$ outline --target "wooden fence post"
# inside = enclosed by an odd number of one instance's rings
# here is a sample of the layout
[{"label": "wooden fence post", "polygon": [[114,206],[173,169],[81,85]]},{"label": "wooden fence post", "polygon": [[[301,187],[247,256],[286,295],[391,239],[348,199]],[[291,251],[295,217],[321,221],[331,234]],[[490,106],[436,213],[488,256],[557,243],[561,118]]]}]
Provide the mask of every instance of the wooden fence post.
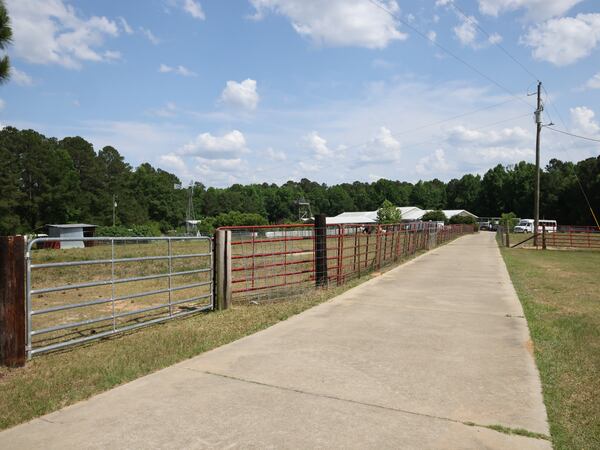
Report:
[{"label": "wooden fence post", "polygon": [[509,221],[507,218],[506,233],[506,247],[509,248],[510,248],[510,244],[509,229],[509,224],[508,226]]},{"label": "wooden fence post", "polygon": [[316,287],[326,287],[328,283],[327,250],[327,237],[326,214],[319,214],[315,216],[314,232],[315,242],[314,240],[315,250],[315,281]]},{"label": "wooden fence post", "polygon": [[546,229],[545,224],[542,224],[542,249],[545,250],[546,250]]},{"label": "wooden fence post", "polygon": [[224,310],[229,308],[231,301],[231,231],[218,229],[215,233],[214,238],[214,308],[217,310]]},{"label": "wooden fence post", "polygon": [[0,238],[0,364],[12,367],[24,366],[26,359],[26,335],[25,286],[25,240],[23,236],[5,236]]}]

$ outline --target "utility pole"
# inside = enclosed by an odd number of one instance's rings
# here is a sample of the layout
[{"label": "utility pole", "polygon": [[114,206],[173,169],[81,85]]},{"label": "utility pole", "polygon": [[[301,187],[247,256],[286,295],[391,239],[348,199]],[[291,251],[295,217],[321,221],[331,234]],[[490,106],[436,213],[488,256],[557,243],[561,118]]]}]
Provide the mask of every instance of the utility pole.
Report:
[{"label": "utility pole", "polygon": [[535,174],[535,185],[534,208],[534,246],[537,247],[538,243],[538,237],[537,237],[539,221],[539,212],[540,190],[540,138],[542,126],[542,114],[543,108],[541,100],[541,81],[538,81],[537,90],[537,108],[535,112],[535,117],[537,130],[536,135],[536,151]]}]

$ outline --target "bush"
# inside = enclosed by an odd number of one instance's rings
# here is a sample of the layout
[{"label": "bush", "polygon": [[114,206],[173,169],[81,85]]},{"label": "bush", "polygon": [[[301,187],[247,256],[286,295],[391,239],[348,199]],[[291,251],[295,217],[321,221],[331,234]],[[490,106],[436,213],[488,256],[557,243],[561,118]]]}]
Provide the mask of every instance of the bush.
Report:
[{"label": "bush", "polygon": [[95,236],[100,237],[148,237],[161,236],[161,232],[158,224],[152,222],[144,225],[135,225],[131,227],[121,226],[123,225],[111,226],[104,226],[96,228]]},{"label": "bush", "polygon": [[447,218],[445,214],[442,210],[434,210],[426,213],[422,216],[421,220],[424,221],[429,221],[442,222],[446,223],[447,222]]},{"label": "bush", "polygon": [[469,216],[454,215],[454,216],[450,218],[449,223],[450,224],[476,224],[476,218]]},{"label": "bush", "polygon": [[208,235],[213,234],[215,229],[226,226],[245,226],[268,225],[268,220],[259,214],[251,213],[241,213],[237,211],[231,211],[226,213],[221,213],[214,217],[208,217],[202,220],[198,227],[199,231],[203,234]]}]

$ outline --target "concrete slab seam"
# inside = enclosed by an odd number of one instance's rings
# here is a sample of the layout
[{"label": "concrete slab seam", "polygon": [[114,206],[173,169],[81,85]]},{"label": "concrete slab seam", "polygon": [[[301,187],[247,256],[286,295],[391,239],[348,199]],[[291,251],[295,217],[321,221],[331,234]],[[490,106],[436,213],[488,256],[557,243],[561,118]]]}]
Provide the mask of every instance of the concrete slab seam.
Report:
[{"label": "concrete slab seam", "polygon": [[[490,425],[480,424],[469,421],[463,421],[447,417],[439,416],[391,407],[349,399],[327,394],[310,392],[295,388],[286,387],[238,377],[209,371],[199,370],[187,367],[180,367],[186,370],[231,380],[289,392],[293,392],[304,395],[354,404],[362,406],[380,409],[392,412],[410,415],[459,424],[470,427],[490,429],[499,433],[508,434],[515,434],[530,439],[541,439],[551,441],[550,437],[541,433],[537,433],[522,429],[515,429],[510,427],[497,424]],[[503,429],[509,431],[501,431]]]}]

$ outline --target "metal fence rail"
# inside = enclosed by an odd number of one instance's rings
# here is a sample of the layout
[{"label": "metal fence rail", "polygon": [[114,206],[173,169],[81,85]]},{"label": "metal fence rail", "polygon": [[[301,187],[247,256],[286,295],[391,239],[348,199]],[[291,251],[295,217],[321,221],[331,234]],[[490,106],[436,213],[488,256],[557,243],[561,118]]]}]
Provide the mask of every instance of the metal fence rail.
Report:
[{"label": "metal fence rail", "polygon": [[[26,253],[27,356],[31,357],[36,354],[62,348],[213,308],[213,260],[212,239],[205,237],[122,237],[100,238],[37,238],[28,242]],[[58,243],[71,241],[84,242],[85,248],[56,249]]]},{"label": "metal fence rail", "polygon": [[[579,249],[600,250],[600,228],[593,226],[582,226],[560,225],[556,231],[549,231],[543,230],[537,237],[537,246],[542,248],[547,247],[551,248],[570,249]],[[533,235],[529,234],[518,234],[511,237],[509,243],[511,247],[531,247],[535,245]],[[498,241],[503,244],[506,244],[506,229],[501,227],[498,231]]]},{"label": "metal fence rail", "polygon": [[[314,224],[294,224],[290,225],[222,227],[232,232],[231,248],[232,296],[234,301],[245,301],[263,299],[277,299],[300,294],[314,288],[317,278],[315,256],[317,252]],[[358,224],[328,225],[325,232],[327,277],[329,284],[341,285],[351,279],[378,269],[423,250],[429,249],[454,238],[473,231],[473,225],[448,225],[442,227],[434,223],[417,222],[386,225],[370,225]]]}]

